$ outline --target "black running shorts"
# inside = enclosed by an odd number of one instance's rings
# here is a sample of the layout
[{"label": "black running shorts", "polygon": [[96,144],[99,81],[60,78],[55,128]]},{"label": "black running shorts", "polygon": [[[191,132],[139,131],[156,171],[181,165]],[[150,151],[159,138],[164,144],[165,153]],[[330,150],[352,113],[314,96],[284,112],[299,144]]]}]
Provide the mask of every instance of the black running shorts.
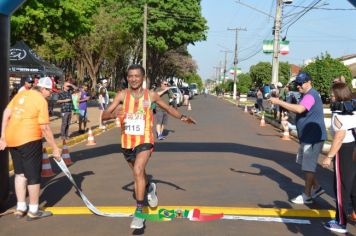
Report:
[{"label": "black running shorts", "polygon": [[9,150],[10,151],[14,167],[15,174],[23,174],[27,179],[29,185],[39,184],[40,182],[42,166],[42,140],[38,140],[36,141],[32,141],[17,147],[10,147]]},{"label": "black running shorts", "polygon": [[125,158],[127,162],[134,162],[136,159],[137,154],[143,151],[151,150],[151,154],[153,150],[153,144],[149,143],[143,143],[145,144],[141,144],[132,149],[128,149],[122,148],[122,153],[123,153]]}]

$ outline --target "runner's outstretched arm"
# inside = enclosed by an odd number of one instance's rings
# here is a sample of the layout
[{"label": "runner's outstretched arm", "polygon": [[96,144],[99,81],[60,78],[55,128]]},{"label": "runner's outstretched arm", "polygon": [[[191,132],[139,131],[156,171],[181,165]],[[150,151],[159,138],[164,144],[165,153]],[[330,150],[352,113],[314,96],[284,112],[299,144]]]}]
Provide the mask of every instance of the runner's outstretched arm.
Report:
[{"label": "runner's outstretched arm", "polygon": [[151,91],[151,96],[152,102],[155,102],[163,109],[169,114],[174,117],[181,120],[182,121],[189,124],[196,124],[196,121],[191,117],[186,116],[182,114],[178,111],[164,102],[159,95],[155,92]]},{"label": "runner's outstretched arm", "polygon": [[119,106],[120,102],[122,102],[123,101],[124,93],[125,92],[122,91],[118,92],[113,101],[107,109],[103,112],[102,117],[102,121],[113,119],[114,119],[119,116],[122,116],[122,109],[120,109],[118,114],[113,113],[118,106]]}]

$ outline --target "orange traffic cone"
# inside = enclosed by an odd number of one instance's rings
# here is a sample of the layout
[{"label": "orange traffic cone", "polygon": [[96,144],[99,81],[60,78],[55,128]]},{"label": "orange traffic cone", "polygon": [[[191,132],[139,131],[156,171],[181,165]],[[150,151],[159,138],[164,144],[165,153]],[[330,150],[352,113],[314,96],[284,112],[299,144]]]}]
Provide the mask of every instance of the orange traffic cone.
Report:
[{"label": "orange traffic cone", "polygon": [[189,111],[192,110],[191,103],[189,101],[188,106],[187,110]]},{"label": "orange traffic cone", "polygon": [[121,127],[121,123],[119,118],[118,117],[115,119],[115,123],[116,127]]},{"label": "orange traffic cone", "polygon": [[61,156],[66,165],[71,165],[73,163],[71,159],[68,147],[65,140],[63,140],[62,155],[63,156]]},{"label": "orange traffic cone", "polygon": [[91,128],[89,128],[88,135],[87,144],[85,144],[90,146],[91,145],[96,145],[96,142],[95,142],[93,134]]},{"label": "orange traffic cone", "polygon": [[46,148],[43,148],[42,165],[41,177],[51,177],[55,175],[53,171],[52,170],[50,160],[47,153]]},{"label": "orange traffic cone", "polygon": [[351,211],[353,212],[349,215],[349,220],[354,221],[352,222],[356,222],[356,215],[355,211]]},{"label": "orange traffic cone", "polygon": [[260,127],[262,127],[266,126],[265,121],[264,115],[262,115],[260,123]]},{"label": "orange traffic cone", "polygon": [[247,105],[245,105],[244,112],[247,113],[248,111]]}]

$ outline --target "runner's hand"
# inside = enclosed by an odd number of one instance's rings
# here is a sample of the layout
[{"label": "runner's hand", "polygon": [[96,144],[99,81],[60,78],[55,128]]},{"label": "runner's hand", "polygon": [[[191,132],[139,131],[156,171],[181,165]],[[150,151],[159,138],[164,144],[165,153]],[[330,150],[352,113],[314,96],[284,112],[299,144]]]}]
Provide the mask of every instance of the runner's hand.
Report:
[{"label": "runner's hand", "polygon": [[191,117],[189,117],[185,116],[181,118],[181,122],[182,121],[188,124],[196,124],[197,122]]},{"label": "runner's hand", "polygon": [[0,150],[4,150],[7,146],[7,144],[5,140],[4,139],[0,139]]}]

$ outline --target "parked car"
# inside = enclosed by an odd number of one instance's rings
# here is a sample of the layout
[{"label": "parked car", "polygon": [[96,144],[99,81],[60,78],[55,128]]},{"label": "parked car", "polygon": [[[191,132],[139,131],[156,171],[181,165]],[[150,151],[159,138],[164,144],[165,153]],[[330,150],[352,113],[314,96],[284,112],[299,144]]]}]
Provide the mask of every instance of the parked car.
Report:
[{"label": "parked car", "polygon": [[169,102],[173,103],[176,102],[177,107],[178,106],[181,106],[183,103],[183,95],[178,87],[174,86],[172,86],[169,88],[175,96],[176,97],[174,102],[173,99]]},{"label": "parked car", "polygon": [[189,87],[192,91],[194,95],[198,95],[198,85],[195,83],[191,83],[189,86]]},{"label": "parked car", "polygon": [[187,91],[189,94],[189,99],[192,99],[194,95],[192,91],[189,87],[181,87],[180,89],[182,94],[184,95]]},{"label": "parked car", "polygon": [[257,89],[250,89],[247,94],[248,97],[255,97],[257,92]]}]

